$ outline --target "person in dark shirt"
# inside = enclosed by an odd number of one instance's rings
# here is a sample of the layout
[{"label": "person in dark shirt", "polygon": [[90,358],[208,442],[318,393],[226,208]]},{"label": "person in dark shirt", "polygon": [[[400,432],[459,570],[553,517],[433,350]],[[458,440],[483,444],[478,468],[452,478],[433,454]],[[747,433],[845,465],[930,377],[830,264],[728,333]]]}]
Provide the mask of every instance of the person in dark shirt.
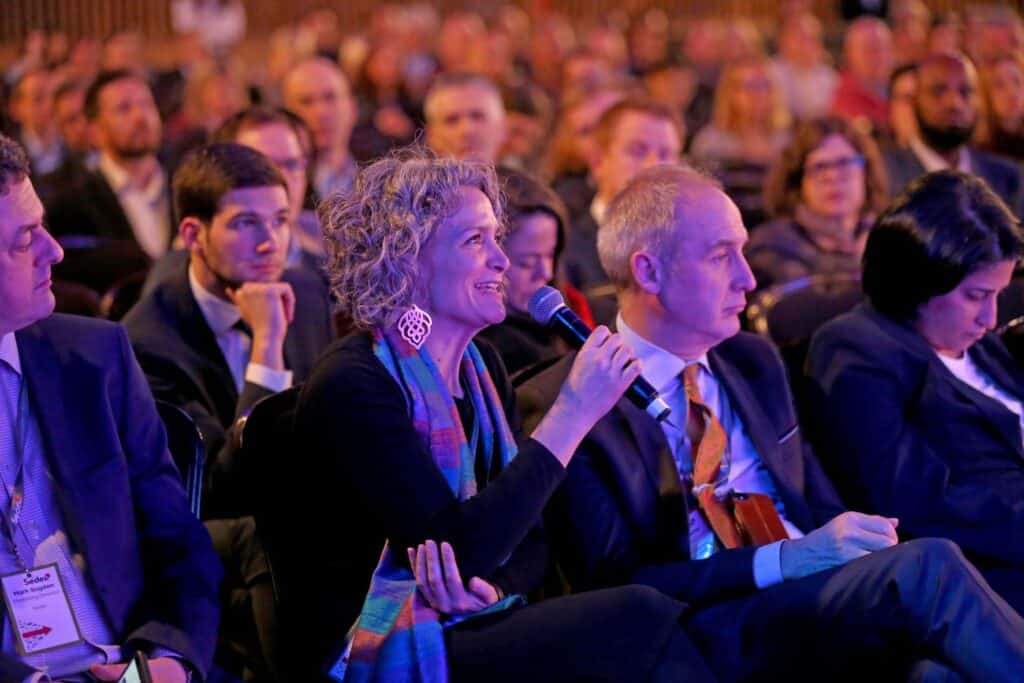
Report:
[{"label": "person in dark shirt", "polygon": [[517,449],[513,393],[494,350],[470,341],[482,328],[502,321],[507,310],[501,284],[510,263],[499,245],[502,213],[497,180],[490,165],[408,155],[381,160],[362,170],[352,193],[330,197],[321,207],[334,295],[360,331],[328,348],[299,394],[294,425],[302,466],[282,469],[282,501],[274,513],[286,529],[274,571],[293,591],[282,609],[283,631],[294,636],[303,681],[328,671],[335,681],[349,676],[377,680],[411,672],[460,680],[516,681],[613,680],[712,680],[677,623],[684,606],[644,588],[628,587],[520,606],[516,597],[537,588],[547,569],[547,548],[538,520],[580,439],[639,373],[617,336],[599,327],[584,346],[557,404]]},{"label": "person in dark shirt", "polygon": [[[535,321],[529,311],[529,301],[541,286],[553,284],[556,276],[558,259],[564,247],[567,218],[565,207],[554,191],[537,178],[525,172],[500,166],[496,171],[506,197],[507,233],[502,246],[510,262],[504,278],[504,292],[508,316],[500,323],[486,328],[480,335],[496,347],[508,372],[512,374],[562,355],[567,349],[547,327]],[[563,282],[562,288],[573,290],[566,295],[571,305],[585,320],[591,317],[586,301],[579,292]]]}]

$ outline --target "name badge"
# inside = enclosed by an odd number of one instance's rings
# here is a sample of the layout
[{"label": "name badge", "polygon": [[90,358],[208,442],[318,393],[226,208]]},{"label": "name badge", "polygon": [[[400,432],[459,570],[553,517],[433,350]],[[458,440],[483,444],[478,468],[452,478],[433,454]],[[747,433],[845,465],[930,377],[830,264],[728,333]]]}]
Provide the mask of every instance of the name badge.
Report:
[{"label": "name badge", "polygon": [[0,577],[3,598],[14,627],[19,652],[25,656],[81,642],[82,637],[73,613],[56,564],[41,565],[25,572],[17,572]]}]

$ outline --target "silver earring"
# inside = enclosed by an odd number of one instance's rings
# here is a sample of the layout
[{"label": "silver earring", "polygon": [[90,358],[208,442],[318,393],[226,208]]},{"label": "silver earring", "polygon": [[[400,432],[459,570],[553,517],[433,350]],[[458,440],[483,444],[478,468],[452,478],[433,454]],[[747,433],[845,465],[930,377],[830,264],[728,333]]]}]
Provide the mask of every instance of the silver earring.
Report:
[{"label": "silver earring", "polygon": [[428,313],[414,304],[397,321],[397,329],[403,340],[418,350],[420,349],[431,331],[432,319]]}]

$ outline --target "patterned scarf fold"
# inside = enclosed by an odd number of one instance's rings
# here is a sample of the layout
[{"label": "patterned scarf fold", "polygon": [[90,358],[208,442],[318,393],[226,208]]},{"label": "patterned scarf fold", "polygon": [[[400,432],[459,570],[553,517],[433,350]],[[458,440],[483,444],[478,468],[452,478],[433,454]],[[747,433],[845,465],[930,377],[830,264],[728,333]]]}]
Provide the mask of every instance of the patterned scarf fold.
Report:
[{"label": "patterned scarf fold", "polygon": [[[346,683],[381,681],[392,683],[447,683],[448,675],[443,629],[440,614],[426,602],[418,591],[413,573],[407,568],[404,549],[392,548],[390,540],[385,543],[360,615],[349,634],[345,652],[327,673],[333,680]],[[457,407],[438,370],[425,348],[418,351],[391,331],[376,330],[374,334],[374,353],[404,390],[416,431],[458,499],[463,501],[477,494],[475,472],[475,454],[467,441]],[[515,455],[516,446],[504,415],[502,404],[478,349],[471,343],[464,354],[460,366],[460,375],[466,382],[467,393],[472,402],[484,454],[490,459],[496,445],[503,469]],[[490,613],[522,603],[522,596],[509,596],[476,614]],[[484,469],[490,472],[490,461]]]}]

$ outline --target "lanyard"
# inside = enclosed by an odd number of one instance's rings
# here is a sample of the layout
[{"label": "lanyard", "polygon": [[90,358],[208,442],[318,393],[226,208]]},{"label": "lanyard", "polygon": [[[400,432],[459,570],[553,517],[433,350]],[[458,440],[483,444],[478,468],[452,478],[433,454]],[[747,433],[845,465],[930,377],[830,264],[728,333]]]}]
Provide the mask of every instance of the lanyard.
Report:
[{"label": "lanyard", "polygon": [[[3,483],[10,500],[7,513],[4,517],[3,528],[13,548],[16,558],[23,570],[28,571],[29,566],[24,560],[16,539],[16,531],[24,505],[24,471],[26,428],[26,424],[28,417],[28,402],[25,378],[20,378],[17,406],[11,421],[15,430],[15,450],[17,459],[15,480],[12,488],[4,479]],[[10,401],[5,401],[8,412],[10,411]]]}]

